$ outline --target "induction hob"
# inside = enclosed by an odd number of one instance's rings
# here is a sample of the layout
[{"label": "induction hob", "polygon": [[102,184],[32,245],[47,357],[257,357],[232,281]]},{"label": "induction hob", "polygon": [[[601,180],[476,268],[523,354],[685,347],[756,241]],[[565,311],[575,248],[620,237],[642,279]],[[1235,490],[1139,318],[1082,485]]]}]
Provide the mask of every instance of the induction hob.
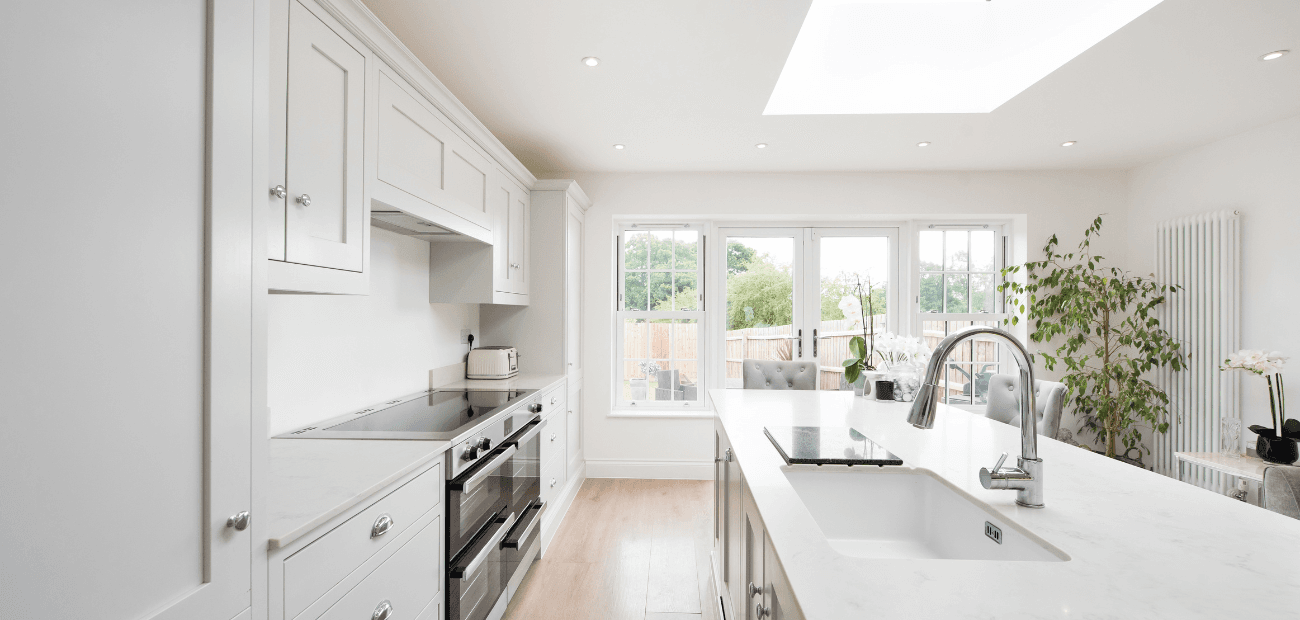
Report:
[{"label": "induction hob", "polygon": [[499,413],[516,406],[536,390],[502,389],[498,390],[433,390],[421,392],[311,425],[277,436],[277,438],[306,439],[395,439],[418,440],[453,440]]}]

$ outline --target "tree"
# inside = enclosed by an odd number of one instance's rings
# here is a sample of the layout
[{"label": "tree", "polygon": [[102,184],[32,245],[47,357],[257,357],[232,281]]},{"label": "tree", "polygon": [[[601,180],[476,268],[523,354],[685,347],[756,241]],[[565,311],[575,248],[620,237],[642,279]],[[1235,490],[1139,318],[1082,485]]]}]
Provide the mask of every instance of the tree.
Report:
[{"label": "tree", "polygon": [[[1177,372],[1186,367],[1178,344],[1160,325],[1153,312],[1177,287],[1158,284],[1154,280],[1133,275],[1120,269],[1101,267],[1103,257],[1091,254],[1090,241],[1101,232],[1102,219],[1099,215],[1087,230],[1075,253],[1057,254],[1058,239],[1054,234],[1043,249],[1045,259],[1002,270],[1006,282],[997,288],[1010,294],[1008,301],[1014,315],[1003,322],[1017,324],[1022,314],[1034,323],[1029,340],[1043,345],[1063,337],[1053,354],[1039,352],[1046,368],[1053,371],[1059,362],[1066,367],[1067,400],[1083,418],[1081,432],[1088,432],[1105,441],[1106,456],[1116,456],[1116,442],[1122,442],[1126,450],[1141,446],[1142,434],[1136,422],[1144,422],[1160,434],[1168,431],[1169,397],[1146,377],[1149,372],[1166,366]],[[1025,285],[1010,280],[1009,276],[1023,270],[1027,276]]]},{"label": "tree", "polygon": [[793,324],[793,279],[789,266],[776,266],[766,253],[749,263],[746,270],[735,275],[728,275],[727,292],[727,329],[731,330],[762,326],[789,325]]},{"label": "tree", "polygon": [[[820,304],[821,308],[820,318],[824,321],[830,321],[846,319],[857,319],[861,317],[849,317],[845,316],[839,305],[843,297],[854,295],[854,285],[852,284],[859,275],[855,273],[842,273],[835,277],[827,277],[822,279]],[[871,303],[865,305],[874,307],[877,316],[886,314],[886,306],[887,292],[885,284],[873,287],[871,294]]]},{"label": "tree", "polygon": [[748,270],[749,266],[756,257],[756,250],[739,242],[728,242],[727,249],[727,264],[728,276],[738,275]]}]

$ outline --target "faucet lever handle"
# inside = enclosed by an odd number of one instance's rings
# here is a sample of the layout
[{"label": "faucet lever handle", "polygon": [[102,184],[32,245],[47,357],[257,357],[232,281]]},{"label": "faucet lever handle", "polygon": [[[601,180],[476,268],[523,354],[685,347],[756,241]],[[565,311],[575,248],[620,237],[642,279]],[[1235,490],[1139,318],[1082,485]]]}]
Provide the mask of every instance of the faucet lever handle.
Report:
[{"label": "faucet lever handle", "polygon": [[1003,465],[1008,457],[1008,452],[1003,452],[998,460],[990,472],[996,474],[1001,470]]}]

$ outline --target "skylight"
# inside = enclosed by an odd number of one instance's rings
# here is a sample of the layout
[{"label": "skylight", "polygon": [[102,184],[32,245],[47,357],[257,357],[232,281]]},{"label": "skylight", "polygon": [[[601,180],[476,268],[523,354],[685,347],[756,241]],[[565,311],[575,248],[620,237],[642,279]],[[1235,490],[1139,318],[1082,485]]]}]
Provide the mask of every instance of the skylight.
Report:
[{"label": "skylight", "polygon": [[822,114],[987,113],[995,109],[1161,2],[1157,0],[814,0],[763,114]]}]

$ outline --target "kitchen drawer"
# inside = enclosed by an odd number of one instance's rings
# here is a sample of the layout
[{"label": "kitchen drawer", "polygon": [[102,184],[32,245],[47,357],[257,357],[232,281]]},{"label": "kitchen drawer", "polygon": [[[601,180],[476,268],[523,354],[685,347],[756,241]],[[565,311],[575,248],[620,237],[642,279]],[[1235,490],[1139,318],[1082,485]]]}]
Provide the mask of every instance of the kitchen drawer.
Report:
[{"label": "kitchen drawer", "polygon": [[543,428],[540,436],[541,442],[541,461],[543,468],[557,458],[565,460],[567,451],[566,446],[568,434],[567,429],[568,416],[566,412],[549,418]]},{"label": "kitchen drawer", "polygon": [[[327,591],[440,503],[443,480],[440,463],[410,481],[284,560],[284,618],[294,618]],[[391,524],[387,530],[372,536],[386,514]]]},{"label": "kitchen drawer", "polygon": [[543,465],[541,481],[541,499],[549,505],[564,487],[567,479],[567,460],[563,458],[556,458]]},{"label": "kitchen drawer", "polygon": [[562,412],[566,410],[566,394],[563,383],[560,385],[538,396],[536,402],[542,405],[542,416],[548,419],[552,419],[555,414]]},{"label": "kitchen drawer", "polygon": [[440,591],[439,567],[441,556],[439,550],[442,534],[440,517],[436,517],[421,531],[324,613],[318,620],[361,620],[374,617],[380,606],[387,601],[392,610],[388,620],[416,620]]}]

